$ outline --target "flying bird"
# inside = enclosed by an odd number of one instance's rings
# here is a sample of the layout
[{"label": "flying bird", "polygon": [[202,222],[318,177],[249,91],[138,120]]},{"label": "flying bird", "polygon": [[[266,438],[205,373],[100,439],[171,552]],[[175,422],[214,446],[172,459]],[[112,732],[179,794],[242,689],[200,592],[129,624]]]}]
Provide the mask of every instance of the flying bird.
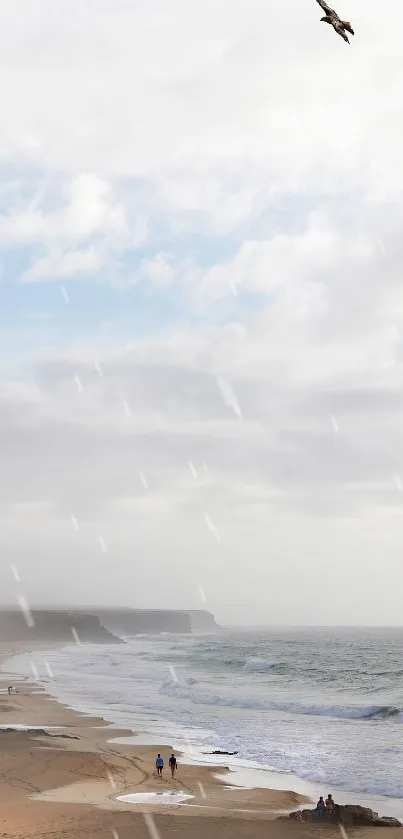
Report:
[{"label": "flying bird", "polygon": [[330,8],[324,0],[317,0],[317,1],[326,14],[321,20],[333,26],[334,30],[338,34],[349,44],[350,42],[346,34],[346,29],[350,34],[355,35],[350,22],[341,20],[335,11]]}]

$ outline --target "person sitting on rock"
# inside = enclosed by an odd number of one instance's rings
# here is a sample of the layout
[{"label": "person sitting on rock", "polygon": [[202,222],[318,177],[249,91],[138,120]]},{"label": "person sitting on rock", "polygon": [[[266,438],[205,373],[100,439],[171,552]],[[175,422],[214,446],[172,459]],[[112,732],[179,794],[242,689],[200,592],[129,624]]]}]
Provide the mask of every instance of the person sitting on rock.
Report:
[{"label": "person sitting on rock", "polygon": [[320,796],[316,808],[316,816],[318,820],[323,820],[325,816],[326,812],[326,806],[324,801],[323,796]]},{"label": "person sitting on rock", "polygon": [[333,820],[334,815],[335,811],[335,804],[331,794],[328,794],[328,796],[325,802],[326,813],[329,820]]}]

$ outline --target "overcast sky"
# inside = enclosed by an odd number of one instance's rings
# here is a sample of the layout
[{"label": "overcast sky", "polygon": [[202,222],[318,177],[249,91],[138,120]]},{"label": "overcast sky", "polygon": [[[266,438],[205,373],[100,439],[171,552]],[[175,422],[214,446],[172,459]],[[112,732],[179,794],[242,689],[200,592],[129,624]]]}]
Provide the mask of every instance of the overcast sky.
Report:
[{"label": "overcast sky", "polygon": [[15,0],[0,0],[0,338],[0,505],[1,599],[16,603],[21,593],[31,602],[209,608],[222,623],[401,624],[403,589],[403,160],[402,156],[403,10],[400,0],[337,0],[339,15],[352,21],[356,34],[349,47],[321,19],[314,0]]}]

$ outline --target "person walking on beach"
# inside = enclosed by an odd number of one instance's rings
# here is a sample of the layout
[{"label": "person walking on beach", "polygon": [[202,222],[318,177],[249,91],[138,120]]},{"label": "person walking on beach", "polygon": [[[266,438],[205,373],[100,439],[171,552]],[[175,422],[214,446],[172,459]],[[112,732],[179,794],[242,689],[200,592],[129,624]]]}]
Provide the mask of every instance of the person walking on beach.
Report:
[{"label": "person walking on beach", "polygon": [[327,817],[330,821],[332,821],[334,816],[335,810],[335,804],[331,794],[328,794],[328,796],[325,802],[326,811]]},{"label": "person walking on beach", "polygon": [[156,763],[157,775],[162,777],[162,772],[164,764],[163,758],[162,757],[160,753],[159,752],[156,759]]},{"label": "person walking on beach", "polygon": [[176,769],[177,769],[177,761],[175,755],[172,753],[169,759],[169,764],[171,771],[172,778],[174,778]]}]

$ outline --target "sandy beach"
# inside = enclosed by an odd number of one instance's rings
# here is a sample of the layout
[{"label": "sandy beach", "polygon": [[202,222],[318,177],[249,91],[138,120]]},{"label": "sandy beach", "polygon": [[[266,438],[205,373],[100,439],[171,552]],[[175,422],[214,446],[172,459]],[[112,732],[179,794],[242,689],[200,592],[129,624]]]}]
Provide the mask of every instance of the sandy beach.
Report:
[{"label": "sandy beach", "polygon": [[[123,839],[136,835],[148,839],[150,832],[150,820],[144,813],[152,813],[152,819],[160,837],[188,835],[190,829],[194,839],[205,836],[206,818],[211,839],[217,836],[261,837],[263,819],[266,823],[264,831],[274,837],[312,835],[313,826],[283,823],[275,820],[282,811],[295,809],[307,799],[291,791],[257,789],[229,788],[228,772],[219,768],[181,764],[180,755],[177,777],[172,781],[167,765],[162,780],[155,775],[155,753],[160,750],[167,763],[171,745],[137,746],[107,742],[132,732],[112,730],[103,719],[77,713],[51,698],[34,683],[23,681],[17,682],[18,694],[7,695],[8,676],[0,676],[0,722],[2,726],[0,757],[1,791],[0,835],[24,839],[66,837],[73,839],[88,837]],[[156,792],[182,791],[190,796],[182,805],[118,802],[119,795]],[[338,828],[314,825],[316,835],[340,835]],[[0,651],[0,663],[10,656],[10,643]],[[47,730],[7,730],[21,725],[39,727]],[[376,829],[365,829],[354,833],[375,837]],[[401,831],[392,829],[388,834],[392,838]],[[213,776],[220,771],[220,780]]]}]

